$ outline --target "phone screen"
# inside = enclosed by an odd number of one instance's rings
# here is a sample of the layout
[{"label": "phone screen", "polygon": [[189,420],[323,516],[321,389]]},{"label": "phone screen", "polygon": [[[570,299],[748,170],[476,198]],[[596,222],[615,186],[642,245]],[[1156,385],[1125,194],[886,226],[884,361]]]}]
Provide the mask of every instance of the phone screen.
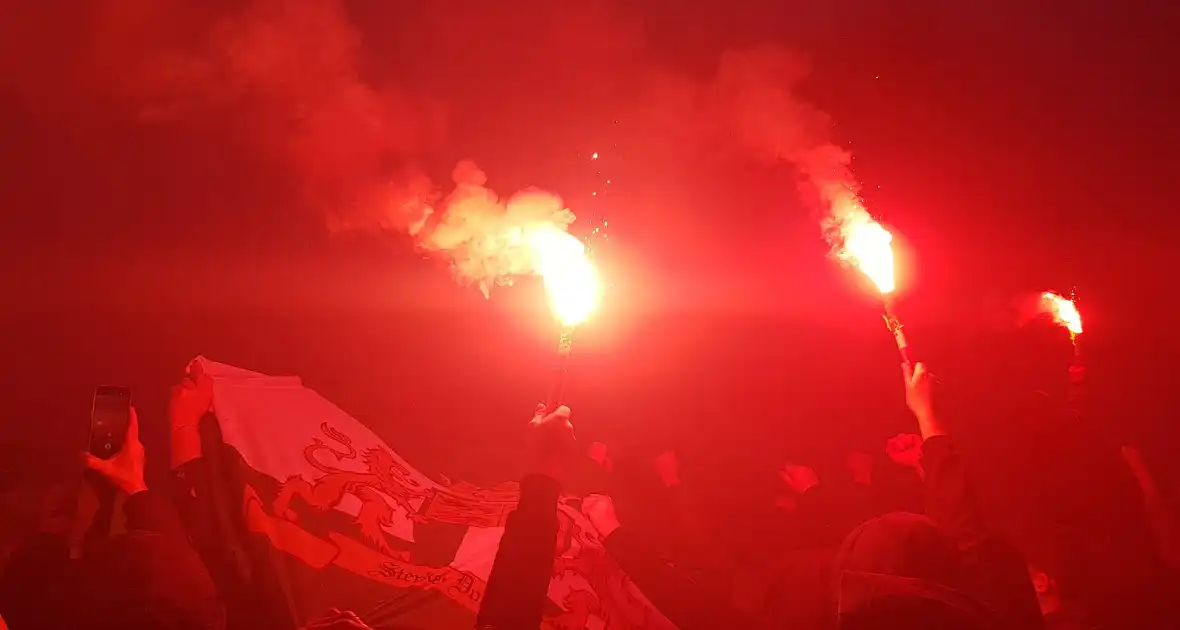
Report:
[{"label": "phone screen", "polygon": [[90,436],[90,453],[97,457],[109,459],[120,451],[124,443],[129,422],[131,401],[131,390],[125,387],[101,386],[96,388],[93,401]]}]

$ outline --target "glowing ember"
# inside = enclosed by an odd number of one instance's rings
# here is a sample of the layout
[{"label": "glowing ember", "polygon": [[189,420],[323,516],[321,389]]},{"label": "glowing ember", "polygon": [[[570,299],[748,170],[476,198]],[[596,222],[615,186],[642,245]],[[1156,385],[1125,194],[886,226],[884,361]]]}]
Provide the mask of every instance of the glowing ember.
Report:
[{"label": "glowing ember", "polygon": [[875,284],[883,295],[891,294],[895,289],[894,264],[893,250],[891,245],[892,235],[878,223],[857,203],[853,211],[841,213],[842,218],[839,230],[843,246],[836,252],[839,257],[852,263]]},{"label": "glowing ember", "polygon": [[1042,303],[1044,311],[1050,314],[1057,323],[1063,326],[1073,335],[1077,335],[1083,332],[1081,317],[1073,301],[1053,292],[1044,292],[1042,296]]},{"label": "glowing ember", "polygon": [[598,274],[586,254],[585,245],[573,235],[550,226],[544,225],[527,230],[524,241],[535,256],[536,266],[543,278],[553,311],[565,327],[576,326],[587,320],[597,306],[601,292]]}]

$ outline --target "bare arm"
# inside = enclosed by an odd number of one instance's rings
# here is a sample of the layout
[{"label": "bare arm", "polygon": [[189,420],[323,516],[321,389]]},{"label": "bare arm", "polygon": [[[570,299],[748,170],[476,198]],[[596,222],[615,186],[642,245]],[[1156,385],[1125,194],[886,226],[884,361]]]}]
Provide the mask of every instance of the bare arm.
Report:
[{"label": "bare arm", "polygon": [[172,391],[169,404],[169,412],[171,452],[171,467],[174,471],[186,463],[202,457],[199,425],[202,417],[211,407],[213,391],[213,379],[204,373],[199,363],[195,362],[189,366],[189,374]]},{"label": "bare arm", "polygon": [[922,363],[913,364],[906,363],[902,365],[906,388],[906,399],[907,405],[914,414],[917,420],[920,434],[923,440],[947,434],[935,414],[933,407],[933,399],[931,390],[934,378]]}]

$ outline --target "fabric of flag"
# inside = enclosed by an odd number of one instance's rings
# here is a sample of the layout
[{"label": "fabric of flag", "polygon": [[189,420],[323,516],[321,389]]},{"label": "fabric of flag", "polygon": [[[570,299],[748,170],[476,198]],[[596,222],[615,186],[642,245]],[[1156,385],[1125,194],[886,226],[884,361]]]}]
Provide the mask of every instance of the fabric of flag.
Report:
[{"label": "fabric of flag", "polygon": [[[299,625],[331,607],[353,610],[376,629],[468,630],[473,626],[508,514],[513,510],[518,496],[517,484],[511,481],[485,488],[423,474],[367,426],[306,387],[298,377],[274,377],[198,358],[215,383],[213,409],[234,472],[231,505],[239,506],[240,527],[266,554],[245,554],[251,563],[270,562],[251,574],[279,582],[270,590]],[[557,505],[560,526],[544,627],[548,630],[670,630],[675,627],[653,608],[604,550],[599,536],[577,510],[577,498],[567,497]]]}]

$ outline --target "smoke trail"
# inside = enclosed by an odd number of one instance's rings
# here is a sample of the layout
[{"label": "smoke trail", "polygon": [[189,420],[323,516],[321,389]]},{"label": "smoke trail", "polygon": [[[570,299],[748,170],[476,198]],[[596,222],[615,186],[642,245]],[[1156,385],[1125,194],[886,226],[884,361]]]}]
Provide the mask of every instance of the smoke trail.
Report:
[{"label": "smoke trail", "polygon": [[[128,59],[114,60],[126,78],[120,95],[144,121],[159,124],[179,124],[210,117],[240,117],[257,149],[288,165],[308,202],[344,223],[384,213],[386,195],[410,199],[430,188],[412,166],[417,156],[444,138],[443,110],[440,104],[392,85],[362,81],[360,36],[340,1],[304,0],[253,0],[237,11],[212,18],[206,30],[187,48],[160,47],[136,51]],[[127,28],[118,0],[114,0],[106,19],[95,22],[104,48],[112,48],[105,40]],[[152,28],[157,20],[142,20],[143,29]],[[401,217],[383,217],[387,221],[399,221]]]},{"label": "smoke trail", "polygon": [[331,228],[337,231],[377,226],[410,234],[416,245],[449,261],[460,283],[478,285],[486,296],[493,285],[510,283],[512,276],[537,273],[533,260],[520,241],[524,229],[543,222],[565,230],[574,218],[556,196],[539,191],[524,191],[503,202],[486,185],[488,177],[471,162],[460,162],[453,171],[454,190],[444,198],[424,175],[408,167],[392,173],[388,167],[391,162],[412,163],[414,157],[441,140],[441,107],[390,86],[374,86],[359,80],[359,37],[338,2],[275,0],[258,0],[247,11],[215,26],[208,58],[223,75],[213,84],[234,94],[243,89],[256,90],[266,101],[291,103],[291,134],[287,149],[305,188],[328,213]]},{"label": "smoke trail", "polygon": [[[323,213],[333,233],[379,228],[411,235],[416,246],[449,262],[461,284],[480,286],[486,295],[492,286],[511,282],[511,276],[536,273],[535,262],[521,246],[523,230],[545,224],[565,231],[574,218],[557,196],[535,190],[521,191],[504,202],[486,186],[486,175],[470,162],[460,162],[453,174],[455,189],[445,196],[415,165],[421,155],[444,142],[447,110],[438,100],[391,85],[363,79],[361,33],[351,21],[341,0],[251,0],[235,12],[210,15],[199,32],[186,34],[173,28],[165,38],[158,34],[166,21],[175,22],[175,15],[148,3],[101,0],[91,27],[90,75],[103,76],[110,97],[148,124],[183,125],[202,120],[239,117],[256,149],[288,167],[306,203]],[[204,10],[198,4],[180,2],[190,20],[199,23]],[[127,49],[124,42],[138,38],[153,42],[149,48]]]},{"label": "smoke trail", "polygon": [[723,53],[712,76],[705,83],[664,75],[646,97],[649,125],[664,126],[662,133],[699,145],[695,148],[733,157],[750,157],[769,162],[784,161],[792,165],[801,177],[799,190],[805,201],[817,201],[823,210],[820,221],[824,235],[837,249],[847,225],[869,218],[859,196],[860,187],[851,167],[852,155],[832,141],[830,131],[834,124],[830,116],[800,95],[798,90],[810,73],[810,66],[804,56],[779,46],[764,46],[750,49]]},{"label": "smoke trail", "polygon": [[[446,140],[450,110],[441,99],[381,78],[368,67],[362,35],[341,0],[239,0],[228,4],[203,0],[88,0],[88,10],[70,14],[72,32],[49,45],[28,39],[16,44],[16,34],[44,31],[44,23],[0,25],[4,49],[26,47],[30,55],[42,56],[69,40],[75,59],[49,71],[29,65],[23,84],[44,104],[76,102],[78,94],[89,94],[150,124],[190,127],[197,133],[230,120],[240,142],[288,169],[305,202],[324,214],[332,231],[382,229],[410,234],[416,245],[452,263],[461,282],[489,287],[516,273],[527,273],[528,262],[496,248],[512,241],[523,223],[547,221],[564,230],[573,219],[555,196],[529,190],[502,200],[487,189],[484,175],[468,163],[456,167],[454,191],[443,191],[416,167]],[[831,118],[798,94],[811,69],[802,56],[774,46],[724,53],[706,81],[652,67],[635,32],[636,16],[603,8],[571,17],[569,8],[540,2],[455,15],[443,10],[416,16],[438,41],[421,53],[482,49],[459,74],[514,64],[511,77],[558,76],[558,85],[579,87],[578,96],[617,91],[617,117],[643,132],[633,145],[677,145],[689,151],[792,163],[802,177],[801,193],[823,205],[824,232],[835,241],[849,218],[865,215],[847,153],[830,140]],[[520,80],[502,93],[477,94],[470,88],[464,96],[493,104],[520,98]],[[54,11],[45,10],[28,19],[58,20]],[[508,34],[487,27],[503,21]],[[484,80],[479,91],[496,82]]]},{"label": "smoke trail", "polygon": [[713,92],[730,114],[729,118],[738,126],[738,137],[759,153],[789,161],[802,176],[800,191],[805,199],[818,197],[826,213],[820,220],[824,235],[837,250],[847,225],[868,218],[859,196],[860,186],[851,169],[852,154],[834,143],[829,133],[834,124],[830,116],[798,95],[798,88],[810,73],[810,67],[802,56],[783,49],[766,48],[741,53],[728,54],[722,57],[717,79],[712,86]]}]

